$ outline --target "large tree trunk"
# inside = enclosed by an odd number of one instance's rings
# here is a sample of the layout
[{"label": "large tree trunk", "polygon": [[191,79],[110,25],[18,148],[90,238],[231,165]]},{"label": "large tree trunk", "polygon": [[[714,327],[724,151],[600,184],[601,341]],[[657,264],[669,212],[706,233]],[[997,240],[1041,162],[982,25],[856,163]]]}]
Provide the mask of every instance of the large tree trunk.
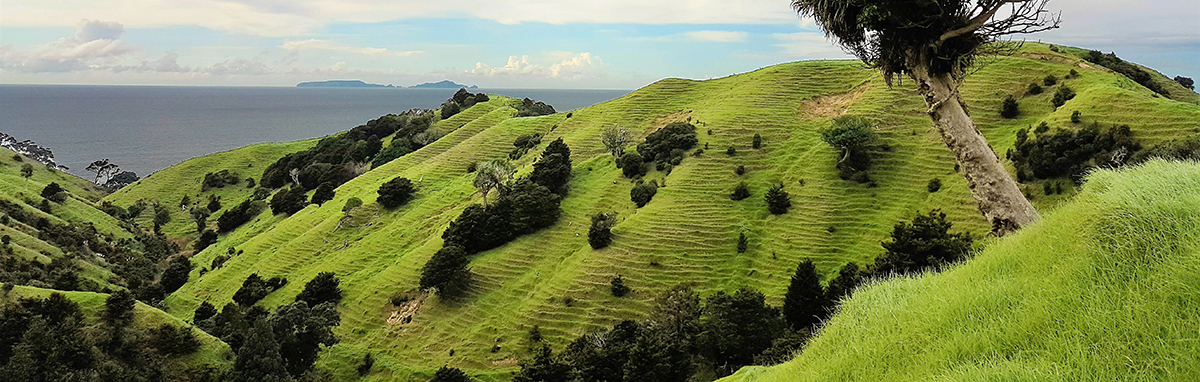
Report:
[{"label": "large tree trunk", "polygon": [[911,74],[929,107],[928,111],[934,125],[957,160],[980,211],[992,225],[992,234],[1002,236],[1038,220],[1037,213],[975,125],[964,108],[957,90],[957,82],[948,74],[931,74],[927,66],[912,65]]}]

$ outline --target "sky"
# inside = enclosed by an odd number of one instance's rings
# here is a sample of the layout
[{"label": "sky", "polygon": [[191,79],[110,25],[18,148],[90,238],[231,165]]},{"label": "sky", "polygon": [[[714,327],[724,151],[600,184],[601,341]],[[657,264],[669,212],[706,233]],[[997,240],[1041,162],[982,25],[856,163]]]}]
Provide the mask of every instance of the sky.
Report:
[{"label": "sky", "polygon": [[[303,81],[350,79],[406,86],[445,79],[486,88],[634,89],[666,77],[701,79],[721,77],[779,63],[799,60],[852,58],[830,42],[811,21],[798,17],[787,0],[607,0],[601,1],[499,0],[484,1],[331,0],[4,0],[0,5],[0,84],[202,85],[207,86],[290,86]],[[1152,67],[1166,74],[1200,78],[1200,0],[1051,0],[1047,8],[1063,15],[1061,29],[1016,38],[1116,52],[1120,57]]]}]

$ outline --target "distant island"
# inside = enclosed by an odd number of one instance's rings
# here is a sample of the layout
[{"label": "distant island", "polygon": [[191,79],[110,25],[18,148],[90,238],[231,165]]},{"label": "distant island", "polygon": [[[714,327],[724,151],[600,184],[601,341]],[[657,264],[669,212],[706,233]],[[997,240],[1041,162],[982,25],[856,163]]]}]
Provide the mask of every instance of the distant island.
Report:
[{"label": "distant island", "polygon": [[[360,80],[328,80],[326,81],[320,81],[302,82],[296,85],[298,87],[324,88],[404,88],[406,87],[398,87],[390,84],[386,85],[367,83]],[[447,89],[462,88],[477,89],[478,87],[474,85],[469,86],[460,84],[447,80],[442,80],[444,81],[425,83],[406,88],[428,89]]]}]

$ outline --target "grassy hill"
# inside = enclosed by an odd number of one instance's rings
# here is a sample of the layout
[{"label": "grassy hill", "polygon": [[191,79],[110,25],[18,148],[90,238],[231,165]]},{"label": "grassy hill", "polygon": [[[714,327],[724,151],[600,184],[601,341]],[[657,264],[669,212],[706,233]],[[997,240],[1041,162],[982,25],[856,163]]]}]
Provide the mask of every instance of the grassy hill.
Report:
[{"label": "grassy hill", "polygon": [[879,281],[858,290],[795,360],[771,368],[745,368],[724,382],[884,380],[1027,380],[1050,381],[1087,380],[1181,381],[1200,376],[1200,320],[1200,224],[1200,164],[1156,161],[1139,168],[1094,173],[1075,200],[1045,215],[1043,221],[989,246],[975,257],[944,272]]},{"label": "grassy hill", "polygon": [[[270,308],[291,301],[307,281],[323,270],[337,273],[346,296],[341,307],[340,343],[326,351],[318,365],[342,379],[353,379],[358,361],[369,352],[378,360],[370,380],[425,380],[440,365],[461,367],[482,380],[507,380],[526,347],[525,333],[535,324],[556,350],[580,334],[645,314],[654,295],[679,283],[692,283],[703,294],[749,286],[761,290],[777,305],[798,262],[810,257],[826,276],[847,262],[867,263],[884,251],[879,245],[895,223],[936,207],[945,211],[956,227],[981,237],[989,228],[977,211],[953,158],[931,126],[922,99],[905,84],[889,89],[878,74],[853,61],[813,61],[778,65],[743,74],[706,81],[665,79],[615,100],[565,114],[514,119],[513,100],[497,96],[433,126],[446,135],[433,144],[362,175],[338,188],[336,197],[322,206],[312,205],[290,217],[262,215],[192,258],[199,268],[233,247],[243,252],[217,270],[192,272],[190,282],[167,299],[167,312],[187,320],[202,301],[224,306],[249,274],[287,277],[291,282],[259,303]],[[1113,72],[1084,64],[1074,55],[1052,52],[1044,45],[1028,43],[1018,56],[994,58],[970,76],[961,90],[977,124],[998,153],[1013,146],[1017,129],[1044,122],[1055,128],[1074,129],[1069,116],[1078,109],[1085,123],[1128,124],[1146,145],[1200,133],[1200,105],[1163,98]],[[561,137],[571,148],[575,174],[558,224],[473,258],[476,281],[466,301],[451,303],[422,297],[396,308],[390,297],[415,290],[421,267],[441,245],[440,233],[468,204],[481,203],[466,168],[473,162],[505,158],[516,136],[534,132],[547,134],[540,145],[515,163],[523,175],[546,143]],[[623,178],[597,137],[602,129],[616,124],[643,136],[672,121],[696,122],[703,154],[692,153],[669,173],[654,171],[646,177],[666,184],[646,207],[636,210],[628,195],[633,183]],[[193,160],[159,172],[104,199],[123,206],[142,198],[176,204],[185,194],[197,198],[204,172],[235,168],[243,177],[259,173],[276,159],[309,143],[260,145]],[[838,151],[821,142],[818,131],[846,112],[879,120],[880,139],[889,147],[871,171],[874,187],[837,178]],[[395,211],[382,210],[374,202],[378,185],[400,175],[420,184],[415,201]],[[1055,111],[1048,94],[1024,97],[1024,88],[1048,75],[1064,76],[1073,68],[1083,76],[1065,81],[1079,95]],[[618,211],[613,246],[596,251],[585,240],[592,213]],[[787,215],[768,215],[762,195],[772,183],[782,183],[795,205]],[[1022,115],[1013,121],[999,118],[1000,101],[1010,93],[1020,98]],[[1071,195],[1042,196],[1040,183],[1027,185],[1035,205],[1046,211]],[[181,212],[166,229],[174,235],[194,235],[195,226]],[[619,274],[635,292],[621,299],[608,292],[609,280]],[[351,196],[367,201],[340,229],[342,207]],[[749,183],[753,197],[739,203],[727,196],[739,180]],[[250,190],[221,189],[226,207],[240,202]],[[749,250],[739,255],[734,248],[740,231],[750,238]],[[940,192],[929,193],[925,186],[936,177],[944,183]],[[763,148],[751,149],[753,134],[762,134]],[[414,311],[411,324],[394,320]],[[740,164],[749,170],[741,177],[733,172]]]}]

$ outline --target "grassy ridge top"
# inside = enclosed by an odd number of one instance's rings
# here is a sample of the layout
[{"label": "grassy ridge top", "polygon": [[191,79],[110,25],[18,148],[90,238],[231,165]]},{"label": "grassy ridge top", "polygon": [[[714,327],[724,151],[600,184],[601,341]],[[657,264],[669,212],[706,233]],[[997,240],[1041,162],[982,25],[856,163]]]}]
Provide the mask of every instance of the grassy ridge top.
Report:
[{"label": "grassy ridge top", "polygon": [[1028,380],[1051,381],[1086,380],[1190,380],[1200,373],[1200,322],[1195,319],[1200,313],[1200,220],[1200,164],[1154,161],[1138,168],[1093,173],[1076,199],[1046,215],[1043,221],[1001,241],[994,242],[972,259],[942,273],[878,281],[857,291],[795,360],[770,368],[746,368],[724,381],[957,380]]},{"label": "grassy ridge top", "polygon": [[[525,350],[525,332],[536,324],[554,348],[588,331],[644,316],[655,294],[681,283],[692,283],[704,294],[743,287],[758,288],[777,304],[798,261],[811,257],[824,275],[851,261],[865,264],[884,251],[879,245],[895,223],[932,208],[945,210],[957,229],[982,235],[990,228],[978,213],[952,157],[930,125],[922,99],[904,85],[888,88],[877,74],[851,61],[814,61],[779,65],[710,81],[663,80],[615,100],[565,114],[517,119],[510,99],[495,97],[434,126],[448,135],[433,144],[362,175],[338,188],[336,198],[322,206],[311,206],[290,217],[262,215],[192,258],[199,269],[232,247],[246,252],[202,276],[195,270],[188,284],[167,299],[167,311],[186,320],[201,301],[224,305],[250,273],[286,277],[292,282],[260,302],[269,308],[291,301],[309,279],[323,271],[334,271],[343,282],[341,341],[326,352],[319,364],[342,379],[354,379],[357,362],[369,351],[377,360],[374,380],[424,380],[440,365],[459,366],[483,380],[506,380]],[[1192,135],[1199,128],[1200,106],[1158,97],[1118,74],[1084,65],[1075,57],[1049,51],[1045,45],[1027,44],[1020,56],[996,58],[970,76],[961,90],[977,124],[998,153],[1012,147],[1017,129],[1045,121],[1053,127],[1071,129],[1070,112],[1080,109],[1086,123],[1129,124],[1145,145]],[[534,132],[546,134],[543,144],[515,163],[523,174],[547,142],[562,137],[572,150],[574,173],[559,224],[473,258],[476,283],[467,301],[451,304],[431,298],[410,306],[392,307],[389,296],[415,289],[421,267],[441,245],[440,232],[468,205],[479,202],[466,167],[472,162],[505,158],[516,136]],[[618,124],[631,130],[639,138],[674,120],[697,123],[702,154],[689,156],[669,173],[654,170],[646,177],[666,184],[645,208],[635,209],[628,195],[633,184],[623,177],[597,138],[604,128]],[[870,172],[877,188],[841,180],[836,172],[837,151],[821,142],[819,131],[845,112],[878,119],[881,139],[889,147]],[[108,197],[119,204],[145,198],[176,204],[185,192],[196,195],[203,173],[231,167],[238,154],[214,155],[203,169],[174,166]],[[1052,74],[1061,77],[1075,68],[1083,77],[1064,81],[1080,95],[1055,111],[1048,95],[1021,97],[1029,84]],[[373,203],[378,185],[397,176],[408,177],[420,185],[415,201],[392,212]],[[618,211],[613,246],[595,252],[585,241],[591,214]],[[768,215],[762,196],[771,183],[783,183],[795,205],[787,215]],[[1022,117],[1009,121],[998,117],[1001,100],[1011,93],[1021,98]],[[609,280],[620,273],[635,292],[617,299],[608,292]],[[1066,195],[1045,196],[1031,184],[1034,204],[1043,209],[1062,203]],[[368,202],[340,227],[342,206],[352,196]],[[727,196],[740,180],[749,183],[753,197],[738,203]],[[265,151],[257,171],[290,151]],[[734,248],[740,231],[750,238],[749,250],[739,255]],[[943,190],[930,194],[925,188],[932,178],[941,178]],[[416,311],[411,323],[400,324],[388,318]],[[751,149],[753,134],[762,135],[763,149]],[[733,172],[740,164],[749,171],[741,177]],[[241,199],[224,199],[228,207]]]}]

